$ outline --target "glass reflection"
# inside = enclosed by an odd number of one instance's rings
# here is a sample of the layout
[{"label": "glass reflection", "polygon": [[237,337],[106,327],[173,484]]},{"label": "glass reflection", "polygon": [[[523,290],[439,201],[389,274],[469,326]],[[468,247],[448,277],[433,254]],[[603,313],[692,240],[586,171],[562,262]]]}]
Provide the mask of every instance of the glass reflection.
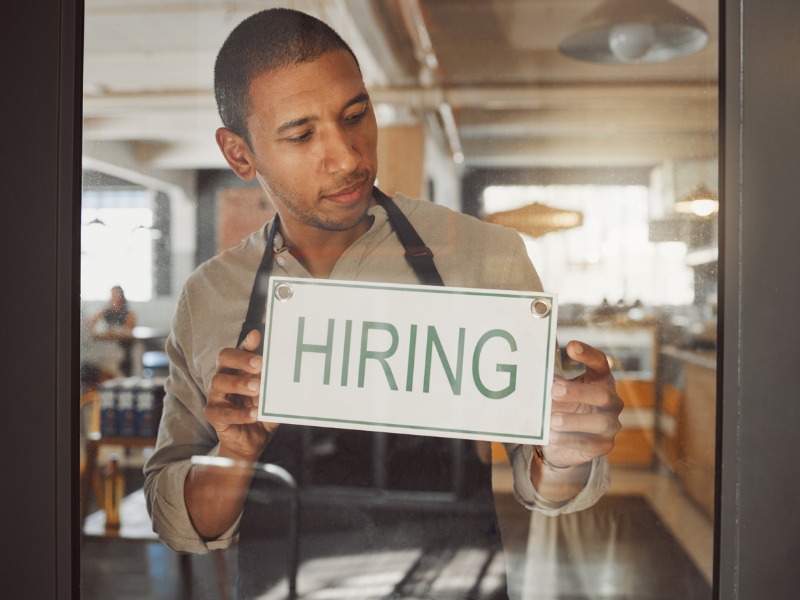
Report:
[{"label": "glass reflection", "polygon": [[[484,448],[480,457],[491,464],[505,556],[476,555],[467,548],[436,560],[414,545],[365,553],[341,531],[337,540],[350,549],[334,559],[316,555],[312,541],[331,533],[314,529],[325,519],[308,521],[298,584],[300,598],[492,597],[505,570],[512,598],[711,597],[715,422],[718,168],[717,143],[717,2],[677,2],[707,28],[711,41],[699,51],[664,62],[633,64],[582,62],[558,53],[559,42],[600,2],[403,1],[297,0],[286,5],[315,14],[337,29],[358,55],[379,121],[379,185],[481,217],[538,203],[583,215],[580,227],[520,232],[547,290],[560,294],[558,342],[581,339],[606,351],[626,407],[612,462],[612,488],[593,509],[553,518],[526,511],[511,498],[510,465],[500,444]],[[152,451],[152,436],[113,425],[101,399],[110,389],[157,407],[166,367],[161,353],[183,283],[196,266],[270,220],[273,210],[258,189],[233,177],[213,141],[218,122],[212,92],[213,59],[230,29],[262,6],[246,2],[135,2],[131,0],[86,0],[82,313],[86,322],[81,365],[84,463],[94,462],[82,490],[88,528],[82,551],[83,598],[113,597],[113,590],[136,586],[148,597],[189,586],[202,598],[233,592],[236,547],[217,557],[180,555],[158,544],[141,512],[142,465]],[[392,479],[371,460],[383,442],[379,436],[365,435],[360,489],[330,490],[324,477],[337,452],[337,436],[323,430],[307,444],[315,453],[300,488],[309,504],[331,498],[381,503]],[[87,326],[114,284],[123,286],[137,318],[128,378],[104,375]],[[102,525],[102,472],[113,455],[125,465],[128,515],[133,544],[108,535]],[[448,452],[453,478],[432,492],[447,507],[465,486],[464,449],[455,444]],[[284,597],[288,586],[280,577],[264,597]],[[694,202],[697,210],[684,211],[682,201]],[[561,355],[568,376],[575,365]],[[278,542],[270,552],[287,552]]]}]

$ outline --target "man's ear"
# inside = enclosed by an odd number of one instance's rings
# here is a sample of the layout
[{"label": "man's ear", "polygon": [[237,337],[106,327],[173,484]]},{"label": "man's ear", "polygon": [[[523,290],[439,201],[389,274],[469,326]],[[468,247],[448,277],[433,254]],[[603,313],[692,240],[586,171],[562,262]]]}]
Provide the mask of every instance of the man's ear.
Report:
[{"label": "man's ear", "polygon": [[241,178],[246,181],[250,181],[254,179],[256,175],[256,169],[251,151],[247,143],[241,136],[226,128],[220,127],[216,132],[216,141],[225,159],[234,172]]}]

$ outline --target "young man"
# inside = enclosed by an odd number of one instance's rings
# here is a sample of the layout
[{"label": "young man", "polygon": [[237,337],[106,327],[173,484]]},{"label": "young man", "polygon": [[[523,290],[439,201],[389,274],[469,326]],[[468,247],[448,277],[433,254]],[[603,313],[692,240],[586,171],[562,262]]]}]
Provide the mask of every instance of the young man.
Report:
[{"label": "young man", "polygon": [[[260,264],[279,275],[416,284],[441,279],[445,285],[494,289],[539,290],[541,285],[518,234],[435,205],[397,197],[388,200],[374,185],[377,169],[377,124],[355,55],[334,31],[318,20],[296,11],[275,8],[254,15],[237,26],[219,52],[215,69],[215,91],[223,125],[215,138],[232,171],[247,181],[257,180],[275,207],[279,216],[237,247],[206,262],[188,279],[179,302],[167,346],[171,367],[157,449],[146,466],[145,489],[155,531],[176,550],[198,552],[227,547],[239,533],[240,594],[245,598],[262,591],[258,573],[268,562],[269,526],[283,518],[276,509],[247,499],[255,480],[251,469],[223,469],[191,463],[194,454],[279,464],[297,472],[304,428],[258,422],[255,414],[261,371],[261,323],[243,324],[251,295],[258,306],[263,279],[255,277]],[[506,446],[514,471],[516,497],[527,507],[553,514],[578,510],[594,504],[608,486],[605,456],[613,446],[622,407],[604,354],[586,345],[573,341],[566,347],[570,357],[586,366],[585,374],[574,380],[554,383],[550,445],[536,452],[530,446]],[[379,549],[393,536],[409,535],[409,544],[455,546],[497,546],[497,535],[464,516],[455,505],[443,511],[415,511],[424,526],[412,534],[356,505],[343,508],[337,515],[363,531],[362,550]],[[414,436],[393,436],[389,448],[414,446],[422,462],[394,460],[405,489],[453,476],[436,440]],[[358,438],[343,436],[345,450],[328,466],[342,484],[364,485],[355,466],[364,462],[365,446],[346,441]],[[405,218],[433,253],[434,275],[409,263],[397,232]],[[493,509],[489,466],[472,466],[470,492]]]}]

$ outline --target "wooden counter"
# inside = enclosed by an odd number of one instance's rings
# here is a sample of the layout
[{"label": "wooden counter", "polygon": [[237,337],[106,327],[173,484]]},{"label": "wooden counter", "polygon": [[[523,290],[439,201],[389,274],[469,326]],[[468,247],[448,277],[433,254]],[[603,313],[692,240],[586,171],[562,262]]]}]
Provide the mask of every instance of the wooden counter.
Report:
[{"label": "wooden counter", "polygon": [[671,465],[682,482],[688,494],[709,517],[713,519],[714,509],[716,419],[716,355],[712,352],[693,352],[664,346],[662,352],[665,357],[680,360],[682,384],[678,390],[679,397],[675,397],[675,387],[672,383],[662,386],[662,409],[665,419],[671,416],[675,419],[674,431],[668,432],[662,427],[663,438]]}]

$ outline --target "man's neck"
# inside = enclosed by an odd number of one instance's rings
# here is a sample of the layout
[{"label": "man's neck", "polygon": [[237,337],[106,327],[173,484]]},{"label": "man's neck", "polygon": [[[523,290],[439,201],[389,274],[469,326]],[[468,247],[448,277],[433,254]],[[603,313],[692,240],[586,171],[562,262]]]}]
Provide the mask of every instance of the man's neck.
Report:
[{"label": "man's neck", "polygon": [[359,225],[346,231],[333,232],[305,226],[300,228],[288,228],[282,221],[280,230],[284,240],[284,244],[290,252],[306,269],[313,278],[329,278],[336,264],[346,250],[362,236],[371,226],[373,220],[372,216],[367,216]]}]

